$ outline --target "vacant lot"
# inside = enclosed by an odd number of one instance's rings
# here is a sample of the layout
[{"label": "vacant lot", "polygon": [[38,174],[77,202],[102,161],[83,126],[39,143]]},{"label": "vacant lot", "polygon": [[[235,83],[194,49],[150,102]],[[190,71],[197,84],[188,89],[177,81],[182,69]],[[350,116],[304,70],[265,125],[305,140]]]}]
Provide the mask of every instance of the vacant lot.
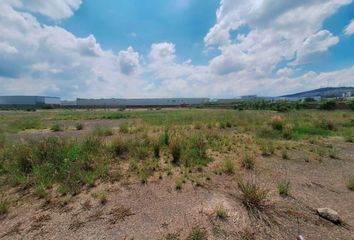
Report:
[{"label": "vacant lot", "polygon": [[[162,110],[150,110],[141,111],[95,110],[39,110],[34,112],[14,111],[0,111],[0,239],[193,239],[296,239],[300,234],[306,239],[354,239],[354,111],[335,111],[303,110],[286,112],[188,109]],[[316,213],[318,208],[330,208],[338,212],[341,221],[330,221]]]}]

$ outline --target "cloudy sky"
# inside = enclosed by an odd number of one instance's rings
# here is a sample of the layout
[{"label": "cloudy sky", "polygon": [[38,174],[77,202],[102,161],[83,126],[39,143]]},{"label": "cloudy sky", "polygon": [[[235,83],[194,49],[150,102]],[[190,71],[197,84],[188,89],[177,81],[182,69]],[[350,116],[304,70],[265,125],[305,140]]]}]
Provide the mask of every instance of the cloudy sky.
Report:
[{"label": "cloudy sky", "polygon": [[24,94],[29,95],[53,95],[68,99],[79,97],[233,97],[248,94],[271,96],[329,86],[354,86],[354,0],[155,0],[0,0],[0,95]]}]

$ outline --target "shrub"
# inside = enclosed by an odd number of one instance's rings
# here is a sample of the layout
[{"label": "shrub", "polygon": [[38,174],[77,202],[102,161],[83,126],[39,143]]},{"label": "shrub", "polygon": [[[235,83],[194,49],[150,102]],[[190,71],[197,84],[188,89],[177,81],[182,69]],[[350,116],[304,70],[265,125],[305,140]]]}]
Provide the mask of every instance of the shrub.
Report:
[{"label": "shrub", "polygon": [[335,110],[336,108],[336,102],[333,100],[328,100],[330,101],[326,101],[321,103],[319,108],[322,110]]},{"label": "shrub", "polygon": [[293,128],[290,124],[286,124],[282,132],[283,134],[283,138],[289,140],[293,137]]},{"label": "shrub", "polygon": [[351,178],[348,178],[347,183],[348,184],[346,184],[348,189],[352,191],[354,191],[354,178],[353,177],[349,177]]},{"label": "shrub", "polygon": [[323,119],[318,125],[318,127],[324,129],[324,130],[328,130],[332,131],[337,129],[337,127],[333,121],[325,119]]},{"label": "shrub", "polygon": [[183,185],[183,179],[179,178],[178,178],[175,183],[175,189],[177,190],[181,190]]},{"label": "shrub", "polygon": [[273,116],[275,117],[272,117],[271,121],[271,125],[273,129],[278,131],[282,131],[284,126],[284,119],[282,117],[278,116]]},{"label": "shrub", "polygon": [[255,160],[253,156],[248,154],[245,154],[241,161],[241,166],[246,169],[251,170],[253,170],[255,165]]},{"label": "shrub", "polygon": [[262,142],[260,146],[261,151],[263,156],[269,156],[273,155],[275,151],[275,147],[273,142],[271,141],[265,141],[267,142]]},{"label": "shrub", "polygon": [[354,141],[354,136],[353,132],[348,130],[349,131],[345,132],[344,138],[346,142],[348,142],[353,143]]},{"label": "shrub", "polygon": [[339,155],[338,150],[334,148],[330,148],[328,151],[328,156],[333,159],[339,159]]},{"label": "shrub", "polygon": [[349,109],[354,110],[354,100],[351,100],[348,104]]},{"label": "shrub", "polygon": [[56,132],[58,132],[63,131],[62,126],[59,124],[57,123],[51,126],[51,131]]},{"label": "shrub", "polygon": [[77,128],[75,129],[79,131],[84,129],[84,124],[80,123],[76,123],[75,127]]},{"label": "shrub", "polygon": [[230,159],[226,159],[225,161],[224,159],[224,172],[231,175],[232,174],[234,173],[235,168],[234,164]]},{"label": "shrub", "polygon": [[245,181],[241,179],[238,182],[238,186],[242,194],[242,201],[245,206],[250,209],[258,209],[262,208],[266,199],[268,194],[268,190],[265,189],[259,184],[255,181]]},{"label": "shrub", "polygon": [[277,185],[278,193],[283,196],[287,196],[289,195],[290,187],[290,181],[286,180],[283,180],[279,181]]},{"label": "shrub", "polygon": [[187,238],[187,240],[205,240],[209,239],[207,237],[207,231],[205,229],[198,226],[197,227],[193,227],[192,230]]},{"label": "shrub", "polygon": [[186,167],[197,166],[205,166],[210,160],[207,155],[207,142],[205,138],[202,134],[195,134],[186,139],[184,143],[183,156],[183,163]]}]

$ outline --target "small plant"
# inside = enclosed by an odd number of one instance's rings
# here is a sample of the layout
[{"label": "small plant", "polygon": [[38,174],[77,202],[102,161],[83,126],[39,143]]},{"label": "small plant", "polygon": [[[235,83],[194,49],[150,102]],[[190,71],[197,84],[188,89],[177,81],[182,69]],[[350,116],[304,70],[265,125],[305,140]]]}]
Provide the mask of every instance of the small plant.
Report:
[{"label": "small plant", "polygon": [[278,182],[277,187],[279,195],[286,196],[288,196],[290,191],[290,181],[288,180],[282,180]]},{"label": "small plant", "polygon": [[169,137],[169,133],[167,129],[165,129],[164,132],[160,137],[161,144],[165,146],[169,146],[170,139]]},{"label": "small plant", "polygon": [[126,123],[122,124],[121,124],[119,128],[119,132],[122,133],[129,133],[129,125]]},{"label": "small plant", "polygon": [[260,149],[261,151],[263,156],[268,157],[274,154],[275,150],[275,147],[273,142],[272,141],[268,141],[266,142],[262,142],[261,147],[260,145]]},{"label": "small plant", "polygon": [[183,185],[184,179],[180,178],[179,177],[176,181],[175,185],[175,189],[177,190],[181,190]]},{"label": "small plant", "polygon": [[202,129],[203,126],[201,122],[198,122],[194,124],[194,129],[198,130]]},{"label": "small plant", "polygon": [[264,188],[258,183],[255,181],[245,181],[241,179],[238,182],[238,186],[242,194],[242,201],[245,206],[250,209],[261,209],[263,206],[268,194],[268,190]]},{"label": "small plant", "polygon": [[84,124],[80,123],[76,123],[75,127],[77,128],[75,129],[79,131],[84,129]]},{"label": "small plant", "polygon": [[122,136],[118,136],[112,141],[112,145],[113,151],[116,156],[120,156],[124,154],[129,151],[129,146],[127,141],[123,139],[123,137]]},{"label": "small plant", "polygon": [[100,204],[104,205],[106,204],[108,200],[107,196],[107,192],[103,190],[104,191],[97,192],[99,193],[94,194],[94,197],[98,200]]},{"label": "small plant", "polygon": [[348,178],[347,183],[347,188],[352,191],[354,191],[354,178],[353,177],[349,177],[351,178]]},{"label": "small plant", "polygon": [[207,232],[205,228],[202,228],[198,226],[197,227],[193,227],[192,230],[187,238],[187,240],[207,240]]},{"label": "small plant", "polygon": [[282,117],[278,116],[273,116],[275,117],[272,117],[271,121],[271,125],[273,129],[278,131],[282,131],[284,127],[284,119]]},{"label": "small plant", "polygon": [[328,156],[333,159],[339,159],[339,157],[338,150],[334,148],[330,148],[328,151]]},{"label": "small plant", "polygon": [[349,131],[349,129],[345,134],[344,138],[346,142],[353,143],[354,143],[354,136],[353,131]]},{"label": "small plant", "polygon": [[63,131],[62,126],[59,124],[57,123],[53,125],[52,124],[51,131],[56,132],[58,132]]},{"label": "small plant", "polygon": [[228,214],[226,210],[223,206],[219,205],[221,206],[217,206],[214,211],[215,214],[217,218],[222,219],[220,220],[224,220],[228,218]]},{"label": "small plant", "polygon": [[234,163],[229,159],[226,159],[224,162],[224,172],[231,175],[232,174],[234,173],[235,169]]},{"label": "small plant", "polygon": [[253,156],[248,154],[245,154],[241,161],[241,166],[246,169],[251,170],[253,170],[255,166],[255,160]]},{"label": "small plant", "polygon": [[0,200],[0,216],[6,214],[8,212],[9,206],[9,201],[3,197],[1,197]]},{"label": "small plant", "polygon": [[172,155],[172,163],[177,164],[179,164],[181,156],[182,148],[181,144],[179,143],[179,139],[175,138],[173,139],[172,139],[169,145],[170,151]]},{"label": "small plant", "polygon": [[160,143],[159,139],[153,139],[152,143],[153,147],[153,151],[155,159],[156,158],[160,158],[160,150],[161,146],[160,148]]},{"label": "small plant", "polygon": [[283,149],[281,155],[282,153],[282,157],[284,160],[288,160],[289,158],[288,151],[287,153],[286,149]]},{"label": "small plant", "polygon": [[114,133],[112,129],[108,127],[100,126],[96,126],[98,127],[95,127],[94,131],[94,135],[101,137],[105,137],[114,135]]}]

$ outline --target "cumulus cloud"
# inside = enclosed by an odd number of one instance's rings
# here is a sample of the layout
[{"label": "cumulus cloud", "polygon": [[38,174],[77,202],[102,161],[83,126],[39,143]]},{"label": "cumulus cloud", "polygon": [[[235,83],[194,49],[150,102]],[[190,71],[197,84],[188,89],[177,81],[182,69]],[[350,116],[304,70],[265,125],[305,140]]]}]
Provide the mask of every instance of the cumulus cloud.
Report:
[{"label": "cumulus cloud", "polygon": [[[325,86],[329,83],[334,86],[354,85],[354,67],[337,71],[318,73],[311,71],[306,72],[301,70],[302,65],[314,61],[317,57],[339,42],[339,38],[322,27],[324,20],[333,14],[341,7],[353,0],[300,0],[296,1],[268,0],[247,1],[243,0],[222,0],[216,14],[217,18],[215,25],[209,30],[204,39],[206,48],[213,47],[220,52],[205,65],[195,65],[190,59],[184,60],[177,57],[178,46],[171,42],[159,42],[152,44],[149,53],[145,56],[135,51],[133,47],[129,47],[116,53],[102,48],[94,35],[79,37],[61,27],[54,25],[42,25],[32,12],[39,13],[55,20],[63,19],[69,17],[80,7],[80,0],[51,1],[52,5],[48,5],[47,1],[33,0],[5,0],[0,3],[0,50],[0,94],[43,94],[58,95],[66,98],[85,97],[232,97],[245,94],[278,95],[295,91]],[[250,30],[246,33],[240,30],[244,25]],[[345,32],[350,33],[350,24]]]},{"label": "cumulus cloud", "polygon": [[344,31],[346,35],[353,35],[354,33],[354,18],[350,23],[345,29]]},{"label": "cumulus cloud", "polygon": [[322,30],[308,37],[303,43],[301,47],[298,51],[298,55],[297,60],[298,63],[303,63],[318,53],[326,52],[331,46],[335,45],[339,42],[339,38],[335,36],[333,36],[333,34],[326,30]]},{"label": "cumulus cloud", "polygon": [[81,6],[82,0],[50,0],[52,1],[44,0],[4,0],[13,4],[18,7],[20,7],[23,9],[28,10],[32,12],[39,13],[48,17],[55,20],[58,20],[66,18],[71,17],[76,10]]},{"label": "cumulus cloud", "polygon": [[120,51],[118,54],[118,58],[117,60],[120,67],[121,72],[124,74],[129,75],[133,74],[139,69],[140,65],[140,60],[139,53],[134,51],[135,50],[131,47],[127,47],[129,48],[125,51]]}]

